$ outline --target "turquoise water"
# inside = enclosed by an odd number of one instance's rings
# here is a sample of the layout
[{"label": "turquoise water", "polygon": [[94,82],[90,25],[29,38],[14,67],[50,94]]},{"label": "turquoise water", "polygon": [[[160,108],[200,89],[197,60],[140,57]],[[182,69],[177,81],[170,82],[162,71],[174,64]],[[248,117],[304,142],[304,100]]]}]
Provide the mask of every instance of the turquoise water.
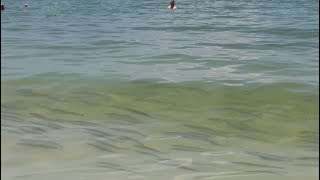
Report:
[{"label": "turquoise water", "polygon": [[[176,1],[177,10],[168,11],[168,1],[89,1],[59,0],[54,2],[45,0],[22,2],[14,1],[2,1],[6,8],[1,15],[1,178],[8,179],[173,179],[318,179],[319,167],[319,19],[319,1],[263,1],[247,0],[239,2],[235,1],[206,0],[196,3],[190,0]],[[28,9],[22,6],[28,2]]]}]

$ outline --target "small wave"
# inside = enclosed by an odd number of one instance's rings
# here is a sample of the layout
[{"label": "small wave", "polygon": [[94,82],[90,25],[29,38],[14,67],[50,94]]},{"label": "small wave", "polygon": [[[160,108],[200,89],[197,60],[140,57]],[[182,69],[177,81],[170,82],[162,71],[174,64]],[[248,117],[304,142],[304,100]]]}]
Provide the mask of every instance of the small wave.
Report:
[{"label": "small wave", "polygon": [[117,158],[127,156],[124,154],[117,153],[114,153],[110,154],[98,156],[98,158],[105,159],[113,158]]},{"label": "small wave", "polygon": [[144,140],[148,141],[155,140],[160,140],[173,139],[177,139],[183,137],[181,136],[173,136],[169,137],[168,135],[168,137],[164,136],[160,136],[158,137],[148,137]]},{"label": "small wave", "polygon": [[190,166],[192,163],[192,159],[190,158],[183,158],[179,159],[172,159],[160,161],[154,164],[138,165],[134,166],[130,166],[129,169],[135,172],[146,172],[164,170],[169,169],[182,167],[185,166]]},{"label": "small wave", "polygon": [[215,172],[206,172],[196,173],[186,174],[180,175],[175,177],[174,180],[179,180],[196,179],[208,179],[225,178],[230,177],[247,176],[260,175],[274,173],[273,171],[259,170],[254,170],[252,171],[233,171]]},{"label": "small wave", "polygon": [[17,145],[21,145],[26,146],[42,148],[51,149],[61,149],[62,147],[63,146],[59,144],[52,141],[44,140],[27,139],[21,139],[23,140],[19,140],[21,141],[17,143]]},{"label": "small wave", "polygon": [[244,86],[244,84],[233,84],[227,83],[223,83],[224,85],[229,86]]},{"label": "small wave", "polygon": [[199,153],[203,156],[215,156],[228,155],[232,155],[236,153],[233,152],[202,152],[204,153]]}]

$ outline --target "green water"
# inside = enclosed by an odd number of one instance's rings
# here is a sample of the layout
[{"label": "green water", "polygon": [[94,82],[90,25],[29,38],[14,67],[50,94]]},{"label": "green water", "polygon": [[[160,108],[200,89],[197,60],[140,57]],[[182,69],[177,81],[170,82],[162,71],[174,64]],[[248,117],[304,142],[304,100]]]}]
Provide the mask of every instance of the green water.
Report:
[{"label": "green water", "polygon": [[[315,87],[292,83],[277,83],[270,85],[252,84],[248,86],[227,86],[215,83],[188,82],[180,83],[156,83],[152,80],[126,81],[118,81],[86,77],[74,74],[50,74],[31,77],[3,83],[1,104],[2,108],[2,140],[3,170],[5,179],[53,179],[60,178],[76,179],[80,177],[98,179],[110,178],[115,179],[164,179],[204,179],[227,178],[246,179],[250,178],[297,179],[304,178],[313,179],[317,178],[318,166],[319,133],[318,124],[318,92]],[[15,176],[10,171],[19,171],[20,176]]]}]

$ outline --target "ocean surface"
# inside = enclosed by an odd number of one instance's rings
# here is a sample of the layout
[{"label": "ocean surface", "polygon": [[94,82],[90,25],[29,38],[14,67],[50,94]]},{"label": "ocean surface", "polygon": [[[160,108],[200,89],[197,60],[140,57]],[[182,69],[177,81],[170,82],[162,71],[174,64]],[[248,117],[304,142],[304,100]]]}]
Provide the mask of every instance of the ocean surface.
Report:
[{"label": "ocean surface", "polygon": [[108,179],[199,180],[221,179],[260,180],[284,180],[319,179],[319,0],[204,0],[200,1],[176,0],[177,10],[168,10],[169,0],[150,0],[146,1],[130,0],[115,1],[107,0],[24,0],[2,0],[6,8],[1,13],[1,177],[6,180],[74,180],[85,179],[104,180]]}]

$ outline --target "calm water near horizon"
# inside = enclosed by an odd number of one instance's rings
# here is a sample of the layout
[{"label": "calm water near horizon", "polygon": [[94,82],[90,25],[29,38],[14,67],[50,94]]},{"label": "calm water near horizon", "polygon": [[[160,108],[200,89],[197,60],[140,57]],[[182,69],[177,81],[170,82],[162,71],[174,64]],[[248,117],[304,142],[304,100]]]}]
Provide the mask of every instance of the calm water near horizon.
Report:
[{"label": "calm water near horizon", "polygon": [[[319,179],[319,1],[313,0],[288,1],[260,0],[227,1],[217,0],[204,0],[200,3],[189,0],[176,0],[177,10],[168,11],[169,1],[139,1],[135,0],[109,1],[59,0],[55,1],[41,0],[33,1],[3,0],[6,9],[1,13],[1,177],[7,180],[28,180],[129,179],[147,179],[200,180],[219,179],[262,180],[273,179],[282,180]],[[22,6],[28,2],[28,9]]]}]

